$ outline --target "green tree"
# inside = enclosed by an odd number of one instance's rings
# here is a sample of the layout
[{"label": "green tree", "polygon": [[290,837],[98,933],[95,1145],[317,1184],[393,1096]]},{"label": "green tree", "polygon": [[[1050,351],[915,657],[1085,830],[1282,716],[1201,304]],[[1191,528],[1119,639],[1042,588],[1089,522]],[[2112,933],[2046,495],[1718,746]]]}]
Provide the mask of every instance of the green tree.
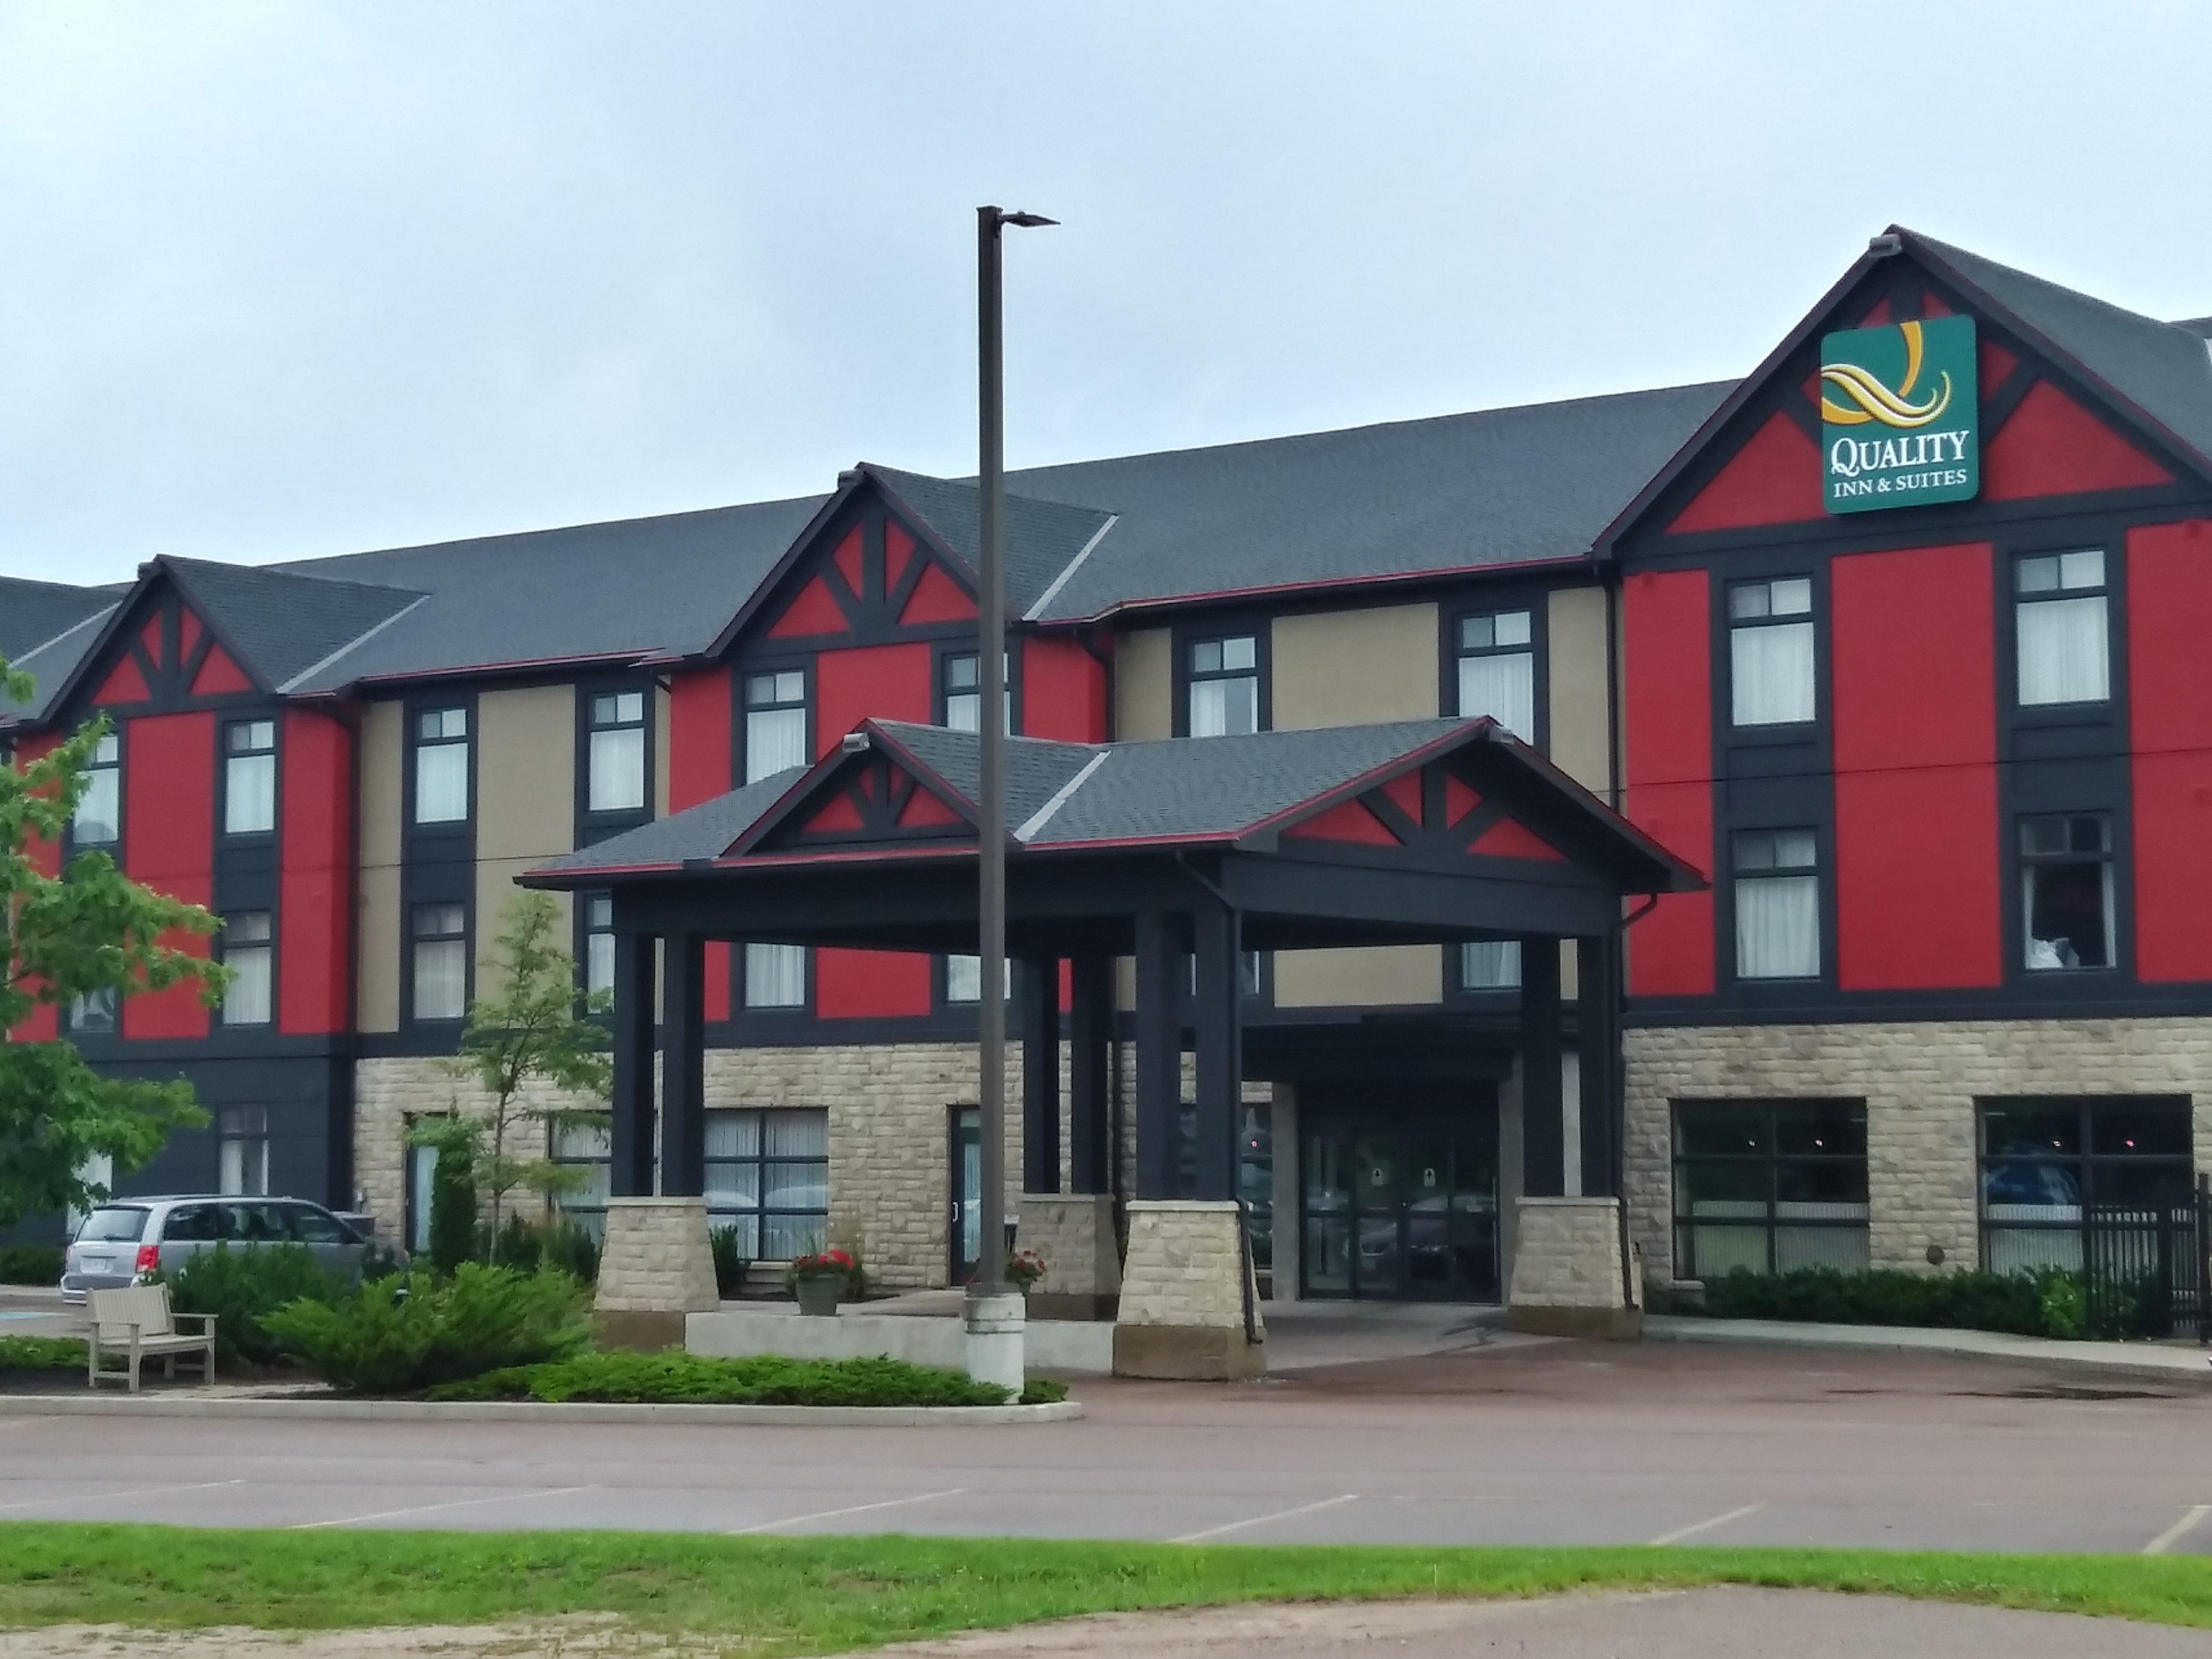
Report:
[{"label": "green tree", "polygon": [[[157,1153],[174,1129],[205,1123],[188,1083],[112,1079],[98,1075],[67,1041],[22,1042],[9,1037],[40,1006],[63,1007],[93,994],[112,993],[118,1005],[131,996],[197,981],[204,1001],[216,1006],[229,976],[226,969],[167,942],[180,935],[212,935],[219,922],[208,910],[153,892],[125,877],[105,851],[79,853],[58,877],[42,874],[33,855],[35,844],[58,845],[86,787],[85,770],[109,725],[101,715],[42,757],[0,765],[0,1227],[28,1214],[88,1207],[110,1195],[81,1175],[95,1156],[105,1155],[118,1174],[142,1167]],[[35,690],[31,678],[0,658],[0,700],[25,703]]]},{"label": "green tree", "polygon": [[[517,1158],[508,1152],[509,1134],[520,1126],[587,1117],[605,1108],[613,1080],[608,1031],[593,1016],[612,1007],[609,993],[579,994],[573,956],[556,941],[562,911],[550,893],[529,890],[514,900],[489,965],[496,994],[474,1002],[452,1067],[456,1077],[475,1082],[491,1100],[482,1126],[490,1143],[476,1159],[476,1180],[490,1199],[491,1256],[495,1260],[506,1196],[518,1188],[552,1194],[580,1185],[580,1172],[543,1157]],[[524,1097],[532,1082],[543,1083],[593,1105],[531,1106]]]}]

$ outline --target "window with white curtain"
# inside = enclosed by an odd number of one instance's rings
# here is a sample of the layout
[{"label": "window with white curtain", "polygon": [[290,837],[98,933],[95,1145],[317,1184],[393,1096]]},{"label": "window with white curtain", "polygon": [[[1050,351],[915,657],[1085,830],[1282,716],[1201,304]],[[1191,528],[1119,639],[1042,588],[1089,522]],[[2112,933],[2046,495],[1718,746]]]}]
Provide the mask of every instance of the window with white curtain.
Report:
[{"label": "window with white curtain", "polygon": [[2110,659],[2105,554],[2098,549],[2023,557],[2015,562],[2015,607],[2018,699],[2021,706],[2094,702],[2110,698]]},{"label": "window with white curtain", "polygon": [[456,902],[415,905],[412,913],[412,1017],[416,1020],[459,1020],[467,1013],[467,972],[466,906]]},{"label": "window with white curtain", "polygon": [[[945,957],[945,1000],[949,1003],[975,1003],[980,1001],[981,987],[981,963],[980,956],[969,954],[948,954]],[[1014,960],[1010,957],[1004,959],[1003,994],[1009,999],[1012,996]]]},{"label": "window with white curtain", "polygon": [[269,1143],[266,1107],[226,1107],[218,1113],[218,1192],[223,1195],[264,1196],[269,1192]]},{"label": "window with white curtain", "polygon": [[744,683],[745,708],[744,744],[745,781],[749,785],[787,769],[808,764],[805,672],[798,669],[747,675]]},{"label": "window with white curtain", "polygon": [[271,1022],[273,1002],[273,927],[270,912],[234,913],[226,919],[222,933],[222,958],[234,975],[224,994],[221,1018],[225,1025],[263,1025]]},{"label": "window with white curtain", "polygon": [[710,1225],[734,1227],[738,1253],[751,1261],[784,1261],[822,1249],[828,1231],[827,1110],[820,1108],[712,1109],[706,1115],[706,1201]]},{"label": "window with white curtain", "polygon": [[1815,718],[1815,646],[1811,580],[1805,576],[1731,584],[1729,589],[1733,724],[1740,726],[1809,722]]},{"label": "window with white curtain", "polygon": [[[979,731],[981,697],[979,654],[972,653],[946,654],[942,659],[942,724],[951,729],[972,732]],[[1006,732],[1013,732],[1014,684],[1011,663],[1002,657],[1004,665],[1003,699]]]},{"label": "window with white curtain", "polygon": [[225,832],[229,835],[260,834],[272,832],[276,825],[276,727],[273,720],[229,723],[227,728],[225,780]]},{"label": "window with white curtain", "polygon": [[590,700],[587,809],[593,812],[639,811],[646,805],[647,771],[646,697],[641,690],[592,695]]},{"label": "window with white curtain", "polygon": [[1739,979],[1813,978],[1820,975],[1820,895],[1815,832],[1808,829],[1741,832],[1733,838],[1734,896],[1736,922],[1736,973]]},{"label": "window with white curtain", "polygon": [[419,824],[465,823],[470,816],[469,716],[465,707],[422,710],[416,714],[415,759],[415,821]]},{"label": "window with white curtain", "polygon": [[744,1006],[755,1009],[804,1006],[805,1002],[806,951],[805,946],[774,944],[748,943],[744,948],[743,976]]},{"label": "window with white curtain", "polygon": [[120,738],[112,731],[100,739],[84,774],[85,786],[70,823],[70,840],[78,848],[112,847],[119,840],[120,814]]},{"label": "window with white curtain", "polygon": [[1188,735],[1194,737],[1246,734],[1260,728],[1260,704],[1256,636],[1247,635],[1196,641],[1190,646],[1188,689]]},{"label": "window with white curtain", "polygon": [[1461,946],[1461,985],[1466,990],[1516,989],[1521,982],[1521,945],[1517,939],[1468,942]]},{"label": "window with white curtain", "polygon": [[583,966],[584,987],[587,993],[613,992],[615,982],[615,938],[613,928],[611,895],[601,893],[583,896],[585,948]]},{"label": "window with white curtain", "polygon": [[1522,610],[1463,617],[1459,623],[1457,670],[1458,713],[1463,717],[1487,715],[1527,742],[1535,740],[1534,653],[1531,611]]}]

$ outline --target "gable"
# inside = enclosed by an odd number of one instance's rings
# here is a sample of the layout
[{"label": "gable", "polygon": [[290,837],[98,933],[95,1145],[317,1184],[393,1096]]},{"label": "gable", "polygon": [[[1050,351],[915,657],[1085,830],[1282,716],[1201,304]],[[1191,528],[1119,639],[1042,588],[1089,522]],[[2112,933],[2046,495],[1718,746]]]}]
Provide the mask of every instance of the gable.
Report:
[{"label": "gable", "polygon": [[108,639],[87,668],[82,679],[92,688],[83,700],[91,706],[122,712],[168,711],[203,702],[260,696],[260,687],[170,581],[154,585],[110,631]]},{"label": "gable", "polygon": [[1398,774],[1354,795],[1293,821],[1281,830],[1284,850],[1370,858],[1373,848],[1401,849],[1409,860],[1430,867],[1467,868],[1470,864],[1506,860],[1524,866],[1566,866],[1573,861],[1545,831],[1534,825],[1504,793],[1480,789],[1448,759]]},{"label": "gable", "polygon": [[872,484],[854,489],[844,507],[792,550],[782,569],[768,586],[751,627],[768,639],[858,644],[884,641],[918,629],[972,624],[978,613],[969,580],[920,529],[902,520]]},{"label": "gable", "polygon": [[854,754],[816,780],[802,795],[763,824],[757,836],[732,850],[743,853],[793,852],[915,843],[919,849],[975,840],[975,830],[966,812],[933,781],[926,781],[878,749]]}]

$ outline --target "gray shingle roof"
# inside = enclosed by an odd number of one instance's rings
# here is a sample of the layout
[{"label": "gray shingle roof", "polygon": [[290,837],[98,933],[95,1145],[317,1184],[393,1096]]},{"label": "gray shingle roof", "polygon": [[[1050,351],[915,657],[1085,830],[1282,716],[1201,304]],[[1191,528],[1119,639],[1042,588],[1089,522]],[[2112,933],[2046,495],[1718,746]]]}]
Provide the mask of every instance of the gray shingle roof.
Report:
[{"label": "gray shingle roof", "polygon": [[1716,382],[1018,471],[1008,475],[1010,490],[1122,515],[1041,614],[1047,620],[1087,619],[1132,604],[1586,556],[1601,531],[1723,399],[1734,383]]},{"label": "gray shingle roof", "polygon": [[173,571],[187,599],[246,656],[245,666],[273,688],[280,688],[374,628],[406,611],[423,598],[418,592],[272,569],[167,557],[159,562]]},{"label": "gray shingle roof", "polygon": [[[1112,513],[1010,493],[1005,498],[1001,526],[1001,544],[1009,613],[1021,616],[1044,594],[1052,583],[1111,520]],[[972,574],[980,569],[980,487],[971,480],[945,480],[871,465],[866,467],[921,517],[955,550]]]},{"label": "gray shingle roof", "polygon": [[536,866],[538,872],[547,873],[624,867],[674,866],[688,859],[718,856],[805,775],[808,769],[794,767],[725,794]]},{"label": "gray shingle roof", "polygon": [[113,605],[128,588],[85,587],[0,576],[0,654],[15,659]]}]

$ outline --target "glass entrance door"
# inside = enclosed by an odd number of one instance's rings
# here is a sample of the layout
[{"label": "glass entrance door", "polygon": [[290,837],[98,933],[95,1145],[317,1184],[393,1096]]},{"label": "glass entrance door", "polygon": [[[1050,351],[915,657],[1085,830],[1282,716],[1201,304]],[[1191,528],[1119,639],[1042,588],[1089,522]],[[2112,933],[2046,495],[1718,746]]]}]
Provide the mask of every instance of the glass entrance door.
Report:
[{"label": "glass entrance door", "polygon": [[1312,1114],[1304,1136],[1301,1273],[1304,1294],[1370,1298],[1494,1301],[1499,1297],[1497,1115],[1493,1105]]},{"label": "glass entrance door", "polygon": [[949,1240],[951,1284],[957,1286],[971,1282],[980,1264],[982,1241],[981,1170],[980,1108],[955,1108],[951,1114],[948,1164],[950,1172]]}]

